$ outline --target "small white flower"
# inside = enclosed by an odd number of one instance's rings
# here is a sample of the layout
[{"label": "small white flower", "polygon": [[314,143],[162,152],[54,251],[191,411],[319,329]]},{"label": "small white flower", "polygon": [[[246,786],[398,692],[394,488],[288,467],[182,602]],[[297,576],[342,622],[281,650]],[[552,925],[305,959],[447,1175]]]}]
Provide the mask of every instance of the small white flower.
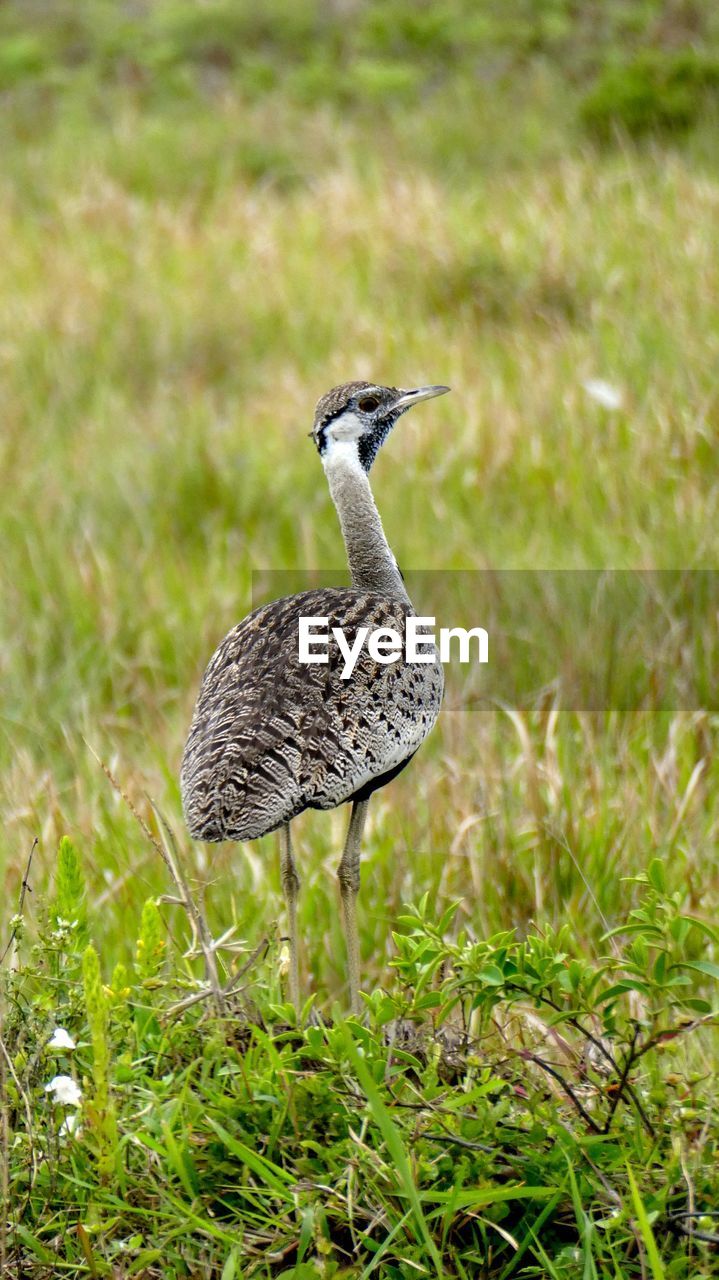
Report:
[{"label": "small white flower", "polygon": [[78,920],[66,920],[59,916],[56,919],[56,927],[52,932],[52,937],[61,941],[65,940],[69,932],[78,927]]},{"label": "small white flower", "polygon": [[67,1114],[60,1127],[60,1134],[78,1137],[81,1132],[80,1118],[77,1112]]},{"label": "small white flower", "polygon": [[47,1048],[57,1050],[75,1050],[76,1044],[65,1028],[61,1027],[56,1027],[52,1037],[48,1042]]},{"label": "small white flower", "polygon": [[604,408],[608,410],[619,410],[623,404],[623,395],[621,389],[602,379],[587,379],[582,384],[583,388],[590,397]]},{"label": "small white flower", "polygon": [[82,1092],[77,1083],[69,1075],[57,1075],[45,1087],[45,1092],[52,1093],[54,1102],[69,1106],[80,1106],[82,1098]]}]

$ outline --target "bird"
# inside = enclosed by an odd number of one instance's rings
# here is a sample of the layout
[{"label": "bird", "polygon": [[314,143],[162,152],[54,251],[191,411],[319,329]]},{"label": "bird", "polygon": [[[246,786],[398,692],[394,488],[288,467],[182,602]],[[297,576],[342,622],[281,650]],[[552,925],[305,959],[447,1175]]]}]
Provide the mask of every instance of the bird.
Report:
[{"label": "bird", "polygon": [[[257,608],[229,632],[212,657],[202,679],[181,763],[181,793],[185,820],[192,838],[204,842],[251,841],[277,829],[279,833],[280,875],[288,919],[288,984],[290,1001],[300,1013],[297,908],[300,880],[293,854],[289,823],[306,809],[328,810],[350,802],[352,807],[338,873],[346,948],[350,1014],[361,1012],[357,900],[360,884],[360,848],[370,797],[404,769],[437,721],[443,694],[443,671],[436,648],[426,645],[424,661],[408,661],[403,651],[394,661],[376,662],[363,645],[350,679],[343,678],[344,659],[331,629],[342,628],[347,643],[354,644],[360,628],[389,628],[402,635],[413,609],[400,569],[387,541],[368,477],[376,457],[401,416],[413,406],[450,390],[441,384],[402,389],[361,380],[338,385],[319,398],[310,435],[318,451],[343,536],[352,586],[316,588],[280,598]],[[302,618],[327,620],[327,662],[299,662],[298,632]]]}]

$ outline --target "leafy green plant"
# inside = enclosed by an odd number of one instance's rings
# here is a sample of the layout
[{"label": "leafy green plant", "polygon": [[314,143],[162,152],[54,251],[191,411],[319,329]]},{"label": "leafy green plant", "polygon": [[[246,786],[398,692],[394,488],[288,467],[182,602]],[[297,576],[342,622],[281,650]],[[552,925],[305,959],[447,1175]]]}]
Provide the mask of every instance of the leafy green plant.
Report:
[{"label": "leafy green plant", "polygon": [[164,958],[166,943],[162,921],[156,902],[152,899],[148,899],[143,906],[139,934],[136,947],[136,968],[138,976],[143,983],[149,986],[156,979]]},{"label": "leafy green plant", "polygon": [[[409,1262],[416,1273],[460,1278],[480,1261],[488,1277],[595,1274],[620,1266],[623,1277],[708,1275],[699,1250],[712,1248],[719,1125],[710,1082],[700,1068],[717,1016],[716,930],[665,888],[663,865],[656,859],[636,881],[642,899],[607,936],[607,955],[594,961],[578,953],[568,926],[476,939],[456,927],[456,904],[436,920],[427,897],[400,918],[393,964],[397,982],[367,995],[367,1019],[289,1026],[274,1001],[276,955],[254,956],[251,994],[219,1016],[196,974],[197,999],[176,1001],[174,987],[188,979],[163,953],[160,916],[153,902],[143,906],[138,964],[132,975],[120,965],[105,988],[93,945],[82,956],[83,1008],[75,1004],[76,970],[54,960],[56,1013],[71,1015],[72,1034],[47,1035],[47,1011],[30,994],[41,987],[49,951],[22,941],[21,964],[4,975],[9,1011],[3,1031],[5,1061],[10,1067],[3,1111],[10,1138],[4,1152],[11,1203],[5,1257],[19,1275],[38,1265],[61,1267],[67,1275],[106,1274],[119,1262],[147,1276],[191,1273],[197,1257],[231,1273],[239,1257],[247,1275],[268,1275],[263,1255],[283,1256],[299,1274],[334,1274],[352,1256],[349,1275],[396,1277]],[[82,1089],[66,1073],[45,1086],[53,1054],[71,1054]],[[62,846],[57,881],[79,884],[80,862]],[[46,1087],[54,1091],[55,1107],[39,1103]],[[151,990],[156,1014],[132,1018],[145,1010]],[[61,1118],[80,1106],[79,1124]]]},{"label": "leafy green plant", "polygon": [[92,1069],[94,1092],[92,1098],[86,1101],[85,1108],[89,1128],[93,1131],[97,1142],[97,1162],[98,1174],[101,1182],[108,1182],[115,1170],[117,1154],[117,1132],[114,1103],[110,1094],[110,1060],[108,1000],[103,987],[98,956],[94,947],[90,944],[83,954],[83,978],[85,1002],[93,1054]]},{"label": "leafy green plant", "polygon": [[67,837],[62,837],[58,850],[54,900],[51,907],[51,919],[58,934],[67,934],[73,937],[77,948],[81,947],[86,938],[86,888],[78,852],[72,841]]},{"label": "leafy green plant", "polygon": [[629,60],[610,64],[601,71],[593,87],[585,96],[580,107],[580,115],[587,129],[604,142],[620,131],[637,138],[647,134],[685,130],[719,102],[719,58],[690,48],[682,51],[645,50]]}]

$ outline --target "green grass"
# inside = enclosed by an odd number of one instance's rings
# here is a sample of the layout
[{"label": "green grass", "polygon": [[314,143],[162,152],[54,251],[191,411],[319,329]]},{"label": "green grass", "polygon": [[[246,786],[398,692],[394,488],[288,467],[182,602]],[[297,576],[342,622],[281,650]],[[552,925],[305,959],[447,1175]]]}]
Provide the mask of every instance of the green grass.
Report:
[{"label": "green grass", "polygon": [[[668,892],[661,858],[635,881],[639,904],[590,959],[576,946],[571,927],[531,929],[523,940],[506,931],[480,942],[457,924],[457,903],[438,918],[429,894],[399,918],[391,987],[374,989],[362,1024],[335,1016],[296,1027],[293,1010],[283,1002],[276,944],[233,958],[227,940],[220,954],[222,993],[200,992],[191,953],[180,954],[182,917],[147,901],[139,919],[125,922],[134,943],[134,963],[116,965],[103,984],[98,953],[87,937],[100,937],[77,852],[66,838],[60,845],[54,895],[34,946],[16,937],[5,1026],[4,1090],[12,1142],[6,1149],[10,1217],[2,1245],[20,1275],[74,1274],[213,1275],[237,1264],[241,1274],[261,1276],[382,1275],[535,1275],[538,1262],[554,1275],[711,1275],[718,1133],[711,1070],[711,1005],[699,991],[717,985],[719,966],[699,958],[719,933]],[[83,1097],[48,1099],[47,1085],[57,1075],[74,1080]],[[68,1030],[75,1044],[48,1044],[54,1026]]]},{"label": "green grass", "polygon": [[[716,702],[705,701],[577,711],[549,692],[503,708],[482,701],[474,681],[453,680],[439,726],[409,771],[372,802],[359,907],[368,1028],[343,1025],[344,955],[335,879],[346,814],[307,814],[297,823],[303,982],[329,1026],[290,1030],[279,973],[282,907],[273,838],[248,846],[192,847],[182,823],[176,772],[200,674],[217,641],[249,609],[260,573],[342,567],[341,537],[308,432],[315,399],[333,383],[361,375],[403,385],[446,381],[453,393],[402,421],[372,473],[387,532],[404,570],[714,568],[719,547],[715,104],[703,79],[701,109],[678,130],[651,101],[636,140],[620,111],[593,134],[586,116],[624,66],[654,68],[690,44],[705,69],[716,55],[716,20],[705,8],[613,2],[598,26],[563,3],[505,6],[362,5],[353,24],[335,6],[273,7],[262,23],[250,6],[163,4],[127,15],[118,6],[4,6],[1,18],[0,357],[3,403],[0,524],[0,849],[7,938],[31,844],[37,836],[18,964],[4,1012],[9,1129],[1,1144],[14,1198],[5,1261],[23,1274],[223,1275],[436,1275],[438,1254],[447,1276],[712,1275],[712,1246],[677,1229],[676,1213],[716,1206],[716,1038],[704,1024],[646,1051],[629,1080],[650,1108],[655,1140],[623,1101],[609,1141],[592,1134],[566,1094],[519,1054],[551,1035],[530,993],[519,1012],[502,987],[491,1034],[450,1081],[427,1052],[394,1060],[382,1036],[387,1016],[441,1022],[452,973],[413,971],[392,930],[427,893],[422,936],[458,900],[441,949],[517,929],[521,939],[569,927],[553,951],[600,968],[616,954],[606,936],[647,898],[634,878],[656,858],[664,865],[663,900],[710,925],[718,914],[719,777]],[[237,1001],[220,1018],[202,1006],[166,1013],[203,976],[181,907],[161,903],[161,934],[142,904],[174,892],[165,863],[98,762],[103,761],[153,832],[164,814],[214,937],[235,930],[219,957],[222,975],[260,949]],[[42,1045],[60,1017],[78,1041],[77,1077],[86,1081],[85,1141],[65,1142],[41,1088],[56,1070]],[[655,983],[649,995],[620,997],[617,1044],[626,1055],[637,1018],[642,1041],[701,1013],[658,997],[659,955],[627,933],[615,945]],[[52,938],[57,846],[69,833],[82,854],[83,936]],[[687,1001],[715,1001],[716,940],[695,930],[671,941]],[[563,1029],[571,1045],[561,1070],[601,1111],[618,1080],[582,1076],[580,1031]],[[111,993],[107,1024],[85,1001],[80,956],[92,940]],[[605,410],[583,388],[594,377],[620,388],[622,408]],[[446,1106],[464,1146],[442,1147]],[[109,1047],[109,1101],[103,1101],[103,1037]],[[538,1192],[505,1204],[508,1183]],[[672,661],[692,664],[673,629]],[[532,1169],[506,1166],[531,1145]]]}]

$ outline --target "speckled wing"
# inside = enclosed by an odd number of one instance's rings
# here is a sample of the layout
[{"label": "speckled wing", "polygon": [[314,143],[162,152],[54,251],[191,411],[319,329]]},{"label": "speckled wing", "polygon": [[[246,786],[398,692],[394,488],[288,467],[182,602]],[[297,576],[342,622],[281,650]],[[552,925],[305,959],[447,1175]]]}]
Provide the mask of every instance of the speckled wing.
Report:
[{"label": "speckled wing", "polygon": [[404,636],[406,618],[412,611],[407,603],[352,589],[326,588],[290,596],[260,607],[234,628],[217,649],[204,675],[182,761],[181,780],[185,817],[192,836],[203,841],[250,840],[272,830],[308,807],[327,809],[343,803],[373,780],[399,768],[417,749],[437,719],[443,690],[443,674],[440,662],[406,664],[404,655],[389,665],[372,660],[364,643],[350,679],[341,679],[344,660],[336,640],[330,639],[327,664],[302,664],[298,657],[299,617],[327,617],[329,629],[341,626],[350,645],[359,627],[391,627]]}]

